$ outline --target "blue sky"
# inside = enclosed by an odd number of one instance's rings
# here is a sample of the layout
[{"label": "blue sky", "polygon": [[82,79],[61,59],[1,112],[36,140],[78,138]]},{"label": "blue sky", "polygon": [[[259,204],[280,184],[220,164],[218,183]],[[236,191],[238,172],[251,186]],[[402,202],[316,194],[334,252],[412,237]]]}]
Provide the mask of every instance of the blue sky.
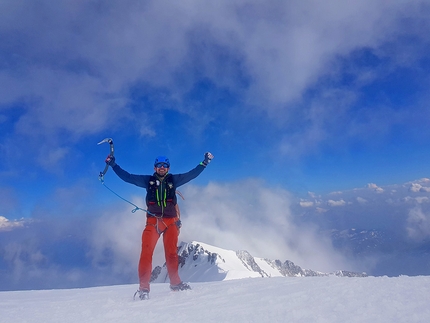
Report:
[{"label": "blue sky", "polygon": [[[201,161],[206,150],[216,155],[209,168],[190,185],[210,190],[211,185],[232,190],[228,196],[236,194],[242,183],[257,183],[254,188],[271,191],[287,200],[307,197],[308,192],[319,194],[363,188],[371,182],[381,186],[401,184],[429,176],[430,140],[429,102],[430,42],[429,3],[421,0],[388,2],[384,1],[277,1],[132,1],[40,1],[31,3],[5,0],[1,2],[0,37],[0,154],[3,158],[0,173],[0,215],[12,221],[23,218],[33,222],[49,218],[54,232],[74,221],[92,222],[126,208],[99,184],[97,176],[109,151],[107,144],[96,146],[106,136],[114,139],[118,164],[132,173],[150,174],[154,158],[162,153],[171,159],[173,173],[186,172]],[[127,198],[142,198],[143,192],[122,182],[110,170],[105,178],[108,185]],[[197,195],[193,201],[185,201],[187,208],[200,201]]]}]

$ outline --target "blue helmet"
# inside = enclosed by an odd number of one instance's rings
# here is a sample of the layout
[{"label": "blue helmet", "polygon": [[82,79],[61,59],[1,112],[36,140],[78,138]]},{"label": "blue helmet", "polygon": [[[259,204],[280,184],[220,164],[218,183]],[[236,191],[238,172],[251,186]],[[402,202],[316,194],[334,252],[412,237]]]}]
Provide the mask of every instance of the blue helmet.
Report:
[{"label": "blue helmet", "polygon": [[165,156],[159,156],[155,159],[154,166],[156,166],[161,163],[166,164],[167,164],[167,167],[170,167],[170,163],[169,159]]}]

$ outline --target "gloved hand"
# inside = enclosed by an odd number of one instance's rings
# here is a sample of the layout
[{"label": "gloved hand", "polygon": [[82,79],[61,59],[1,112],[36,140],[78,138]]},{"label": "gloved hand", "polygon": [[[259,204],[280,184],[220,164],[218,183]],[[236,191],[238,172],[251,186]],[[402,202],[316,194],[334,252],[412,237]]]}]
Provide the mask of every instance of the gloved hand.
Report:
[{"label": "gloved hand", "polygon": [[205,166],[207,166],[214,157],[210,152],[206,152],[204,156],[204,159],[202,163]]},{"label": "gloved hand", "polygon": [[115,158],[114,156],[108,155],[105,161],[105,163],[111,166],[112,167],[114,167],[116,165]]}]

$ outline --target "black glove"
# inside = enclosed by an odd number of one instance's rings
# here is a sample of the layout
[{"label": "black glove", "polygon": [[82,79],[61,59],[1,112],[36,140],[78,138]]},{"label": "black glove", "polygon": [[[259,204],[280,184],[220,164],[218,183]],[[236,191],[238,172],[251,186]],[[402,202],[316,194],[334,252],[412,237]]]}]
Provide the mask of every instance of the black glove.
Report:
[{"label": "black glove", "polygon": [[107,164],[111,166],[112,167],[114,167],[116,165],[115,158],[114,156],[108,155],[105,161],[106,163]]},{"label": "black glove", "polygon": [[206,167],[214,157],[210,152],[206,152],[204,156],[204,160],[203,160],[202,164]]}]

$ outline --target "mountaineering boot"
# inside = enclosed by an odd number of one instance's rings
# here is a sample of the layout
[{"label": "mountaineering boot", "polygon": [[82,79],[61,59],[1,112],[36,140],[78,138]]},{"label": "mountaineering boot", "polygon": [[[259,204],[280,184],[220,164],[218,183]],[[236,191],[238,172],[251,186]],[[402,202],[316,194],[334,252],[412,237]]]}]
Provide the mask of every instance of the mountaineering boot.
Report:
[{"label": "mountaineering boot", "polygon": [[170,289],[173,291],[178,291],[191,290],[191,287],[186,283],[182,282],[176,285],[170,285]]},{"label": "mountaineering boot", "polygon": [[135,294],[134,295],[133,299],[135,300],[136,299],[136,295],[138,295],[139,299],[142,300],[148,300],[149,298],[149,291],[145,289],[143,290],[137,290]]}]

